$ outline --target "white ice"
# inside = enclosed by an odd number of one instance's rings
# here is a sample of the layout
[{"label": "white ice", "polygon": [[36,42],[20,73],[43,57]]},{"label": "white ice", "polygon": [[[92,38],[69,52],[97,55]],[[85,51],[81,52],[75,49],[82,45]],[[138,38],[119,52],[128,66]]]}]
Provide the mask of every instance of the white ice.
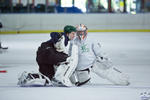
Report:
[{"label": "white ice", "polygon": [[50,39],[49,34],[18,34],[0,35],[0,38],[3,46],[8,46],[9,49],[4,51],[0,51],[0,70],[6,70],[8,73],[0,73],[0,100],[145,100],[141,97],[146,95],[147,99],[146,100],[150,100],[150,61],[150,33],[134,32],[133,33],[129,32],[120,32],[115,33],[111,32],[105,33],[88,33],[89,37],[91,37],[91,41],[97,41],[101,43],[103,50],[111,60],[114,64],[119,69],[130,76],[130,80],[131,84],[128,86],[115,86],[106,80],[100,78],[94,74],[92,74],[92,85],[88,85],[79,87],[72,87],[68,88],[62,87],[21,87],[17,86],[17,81],[18,74],[24,71],[38,71],[38,66],[36,62],[36,51],[41,42],[46,41]]}]

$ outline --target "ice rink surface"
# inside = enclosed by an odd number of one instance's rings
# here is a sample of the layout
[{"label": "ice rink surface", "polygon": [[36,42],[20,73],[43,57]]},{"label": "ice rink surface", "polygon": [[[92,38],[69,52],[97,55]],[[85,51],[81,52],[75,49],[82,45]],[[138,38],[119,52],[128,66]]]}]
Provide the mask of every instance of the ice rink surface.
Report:
[{"label": "ice rink surface", "polygon": [[[7,46],[10,48],[4,51],[0,50],[0,70],[6,70],[8,73],[0,73],[0,100],[150,100],[150,33],[134,32],[133,33],[129,32],[118,32],[98,33],[89,33],[88,35],[91,39],[92,42],[97,41],[101,43],[102,47],[102,51],[109,57],[116,67],[122,71],[130,76],[130,80],[131,84],[128,86],[115,86],[106,80],[100,78],[94,74],[92,74],[92,84],[79,87],[72,87],[68,88],[62,87],[21,87],[17,86],[17,81],[18,74],[24,71],[38,71],[38,66],[35,59],[36,57],[36,51],[38,47],[41,43],[50,39],[49,34],[18,34],[0,35],[0,39],[3,46]],[[146,99],[142,98],[145,97]]]}]

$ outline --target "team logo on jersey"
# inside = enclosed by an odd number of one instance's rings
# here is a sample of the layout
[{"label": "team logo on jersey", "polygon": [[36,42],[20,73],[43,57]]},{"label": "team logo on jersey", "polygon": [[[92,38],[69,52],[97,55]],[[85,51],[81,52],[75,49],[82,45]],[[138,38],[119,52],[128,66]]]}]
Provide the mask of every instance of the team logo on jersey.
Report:
[{"label": "team logo on jersey", "polygon": [[83,44],[81,47],[82,54],[84,52],[89,52],[89,47],[88,49],[87,44]]}]

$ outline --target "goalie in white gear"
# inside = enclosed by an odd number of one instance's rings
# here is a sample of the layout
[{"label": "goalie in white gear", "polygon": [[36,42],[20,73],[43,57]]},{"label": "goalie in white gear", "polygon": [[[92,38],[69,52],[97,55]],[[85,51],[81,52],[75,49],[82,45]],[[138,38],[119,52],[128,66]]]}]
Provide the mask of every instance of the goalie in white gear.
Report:
[{"label": "goalie in white gear", "polygon": [[[79,51],[78,64],[75,72],[73,76],[72,74],[72,79],[74,83],[79,86],[83,84],[88,83],[90,80],[90,71],[94,72],[95,73],[99,76],[108,80],[114,84],[117,85],[128,85],[129,83],[129,81],[128,76],[123,73],[114,67],[112,63],[107,59],[109,58],[104,57],[101,53],[101,47],[99,43],[92,43],[88,37],[87,38],[88,29],[85,25],[81,24],[76,27],[77,33],[77,38],[73,41],[78,45]],[[76,80],[76,81],[74,80],[75,78]]]}]

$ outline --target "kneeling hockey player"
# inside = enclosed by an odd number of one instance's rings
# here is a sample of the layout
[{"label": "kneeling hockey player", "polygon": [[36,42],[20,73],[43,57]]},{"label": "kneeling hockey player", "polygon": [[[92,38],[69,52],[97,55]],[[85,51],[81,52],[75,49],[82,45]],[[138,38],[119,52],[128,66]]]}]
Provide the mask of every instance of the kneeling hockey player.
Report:
[{"label": "kneeling hockey player", "polygon": [[[61,62],[67,61],[66,60],[68,56],[68,53],[66,52],[68,52],[65,46],[69,45],[68,44],[68,41],[73,39],[75,36],[75,31],[76,31],[75,27],[68,25],[64,27],[64,33],[53,32],[49,35],[51,35],[51,39],[49,41],[42,43],[40,47],[38,49],[37,53],[37,57],[36,59],[39,66],[39,71],[43,74],[50,78],[51,80],[52,78],[53,77],[55,72],[54,71],[54,67],[52,66],[57,65]],[[62,43],[63,42],[65,43]]]},{"label": "kneeling hockey player", "polygon": [[[25,86],[42,85],[46,85],[46,84],[51,82],[51,80],[60,80],[60,78],[59,77],[55,77],[55,79],[53,79],[55,73],[55,69],[61,64],[63,65],[67,63],[69,60],[69,55],[68,57],[69,49],[69,41],[74,39],[76,33],[76,29],[75,27],[70,25],[66,25],[64,28],[64,33],[53,32],[50,34],[51,38],[50,40],[42,43],[40,47],[39,47],[37,51],[37,55],[36,60],[39,66],[39,72],[41,73],[37,73],[31,72],[32,73],[27,72],[23,72],[21,76],[20,75],[18,84],[21,86]],[[41,81],[44,80],[45,80],[45,82]],[[59,66],[61,67],[63,67],[63,66]],[[58,73],[57,76],[59,76]],[[62,64],[63,62],[64,64]],[[58,70],[57,72],[59,72]]]},{"label": "kneeling hockey player", "polygon": [[[77,37],[74,41],[75,44],[77,44],[79,52],[78,50],[78,64],[75,72],[73,73],[76,75],[72,75],[72,79],[76,79],[76,81],[72,81],[78,86],[89,82],[91,77],[90,78],[90,73],[91,71],[95,73],[99,76],[110,81],[111,82],[116,85],[127,85],[129,84],[129,80],[127,75],[120,71],[116,68],[113,65],[108,59],[109,58],[104,57],[101,52],[101,47],[99,43],[92,43],[88,37],[87,38],[88,29],[85,25],[81,24],[76,27],[77,33]],[[76,78],[73,78],[74,77]]]}]

